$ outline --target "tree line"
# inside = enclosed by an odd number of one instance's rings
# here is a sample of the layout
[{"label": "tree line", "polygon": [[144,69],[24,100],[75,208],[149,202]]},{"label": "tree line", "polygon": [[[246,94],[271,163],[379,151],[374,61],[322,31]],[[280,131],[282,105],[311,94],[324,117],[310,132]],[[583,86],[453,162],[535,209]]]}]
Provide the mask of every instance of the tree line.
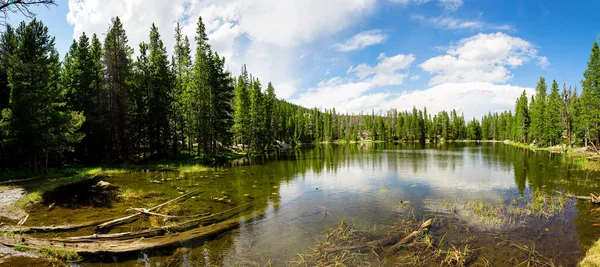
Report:
[{"label": "tree line", "polygon": [[73,43],[61,62],[47,27],[40,21],[21,22],[17,28],[8,25],[0,37],[0,108],[2,115],[0,122],[0,168],[30,168],[36,171],[70,163],[93,164],[112,162],[133,162],[148,159],[164,159],[187,155],[199,156],[205,159],[213,159],[234,148],[245,150],[269,150],[278,140],[293,144],[343,140],[348,141],[371,140],[388,141],[435,142],[441,140],[498,140],[509,139],[521,142],[535,142],[541,145],[554,145],[562,142],[564,138],[600,142],[600,50],[595,42],[580,97],[575,89],[564,88],[561,95],[555,80],[548,96],[544,78],[539,81],[535,95],[529,100],[525,93],[516,101],[516,110],[485,115],[480,121],[474,118],[468,121],[455,110],[429,114],[426,108],[403,111],[397,109],[359,114],[338,113],[335,109],[308,109],[276,98],[274,86],[270,83],[265,86],[243,66],[240,76],[234,78],[226,68],[225,59],[211,49],[203,20],[199,18],[193,40],[197,48],[193,57],[190,38],[182,34],[180,24],[175,29],[173,53],[169,56],[157,26],[151,25],[147,42],[139,43],[136,59],[120,18],[111,19],[104,41],[94,34],[90,38],[84,33]]}]

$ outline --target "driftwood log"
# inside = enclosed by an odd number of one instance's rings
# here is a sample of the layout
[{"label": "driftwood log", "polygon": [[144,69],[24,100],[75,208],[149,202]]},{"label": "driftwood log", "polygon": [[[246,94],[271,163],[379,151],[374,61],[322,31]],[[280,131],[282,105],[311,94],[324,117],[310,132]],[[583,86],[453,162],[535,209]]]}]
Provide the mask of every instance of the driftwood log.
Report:
[{"label": "driftwood log", "polygon": [[[398,236],[394,236],[372,241],[360,245],[330,248],[324,248],[322,252],[334,252],[348,250],[354,250],[368,248],[373,248],[385,246],[394,245],[391,248],[395,247],[394,251],[398,249],[401,246],[406,244],[412,240],[416,236],[427,231],[432,223],[432,218],[422,223],[418,230],[413,232],[401,240]],[[389,250],[387,248],[386,252]]]},{"label": "driftwood log", "polygon": [[124,240],[84,240],[67,242],[60,240],[40,239],[23,236],[19,237],[0,237],[0,243],[8,246],[25,245],[34,248],[40,248],[55,247],[72,251],[82,254],[115,253],[124,253],[144,250],[176,245],[187,241],[213,237],[238,227],[244,223],[261,217],[267,212],[268,207],[253,211],[239,217],[232,218],[213,224],[207,226],[194,228],[184,232],[179,232],[172,234],[167,234],[150,238],[132,238]]},{"label": "driftwood log", "polygon": [[600,196],[598,196],[592,193],[590,193],[590,196],[579,196],[566,193],[559,191],[555,191],[556,193],[561,194],[567,197],[579,199],[577,200],[590,200],[592,203],[596,204],[600,204]]},{"label": "driftwood log", "polygon": [[409,243],[413,239],[417,236],[428,231],[429,228],[432,224],[432,219],[429,219],[420,225],[419,229],[413,232],[392,246],[386,249],[383,254],[385,255],[389,255],[392,253],[396,252],[400,247],[405,245]]},{"label": "driftwood log", "polygon": [[[231,209],[211,215],[206,216],[192,220],[190,220],[180,223],[154,228],[147,229],[136,232],[128,232],[108,234],[97,234],[82,236],[69,237],[62,239],[52,239],[52,241],[63,242],[78,242],[98,240],[105,240],[126,239],[142,237],[152,237],[164,234],[168,232],[180,232],[204,225],[212,224],[218,221],[218,219],[222,220],[226,220],[231,218],[235,215],[244,211],[243,207],[250,207],[248,202],[246,203]],[[222,215],[227,215],[223,218],[216,218]]]},{"label": "driftwood log", "polygon": [[[134,214],[123,217],[119,217],[115,218],[92,221],[79,224],[66,225],[50,226],[40,226],[24,227],[4,228],[3,231],[10,231],[10,230],[22,233],[45,232],[66,232],[80,229],[88,227],[95,226],[99,229],[108,227],[124,223],[134,219],[144,214],[145,213],[139,212]],[[203,193],[198,191],[193,191],[188,193],[154,207],[147,209],[143,210],[147,212],[150,211],[155,210],[166,205],[183,199],[198,194]]]},{"label": "driftwood log", "polygon": [[[144,215],[144,212],[139,212],[134,214],[119,218],[113,220],[97,225],[96,229],[101,229],[121,224],[137,218],[140,216]],[[151,212],[164,206],[169,204],[192,196],[198,194],[203,193],[195,189],[195,191],[190,192],[168,201],[156,206],[143,210],[146,212]]]}]

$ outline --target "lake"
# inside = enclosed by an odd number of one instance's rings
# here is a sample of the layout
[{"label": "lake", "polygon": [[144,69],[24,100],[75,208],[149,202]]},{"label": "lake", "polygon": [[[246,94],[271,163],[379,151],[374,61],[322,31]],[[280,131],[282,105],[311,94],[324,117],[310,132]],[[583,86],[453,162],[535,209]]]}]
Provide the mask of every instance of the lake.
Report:
[{"label": "lake", "polygon": [[[555,190],[581,196],[600,191],[598,174],[573,169],[571,160],[562,155],[526,150],[499,143],[398,144],[318,145],[252,159],[243,158],[209,172],[183,174],[176,172],[143,172],[114,175],[102,179],[125,189],[164,193],[163,199],[170,199],[190,190],[199,189],[204,193],[183,203],[186,215],[209,211],[217,212],[245,203],[252,203],[252,210],[267,208],[265,214],[242,224],[239,228],[214,237],[180,243],[177,248],[166,248],[120,255],[87,258],[84,264],[90,266],[112,263],[116,266],[264,266],[303,265],[319,246],[325,246],[326,235],[343,223],[374,238],[383,236],[402,222],[408,222],[409,231],[416,230],[422,220],[435,219],[427,238],[433,240],[427,247],[410,246],[389,257],[378,257],[367,250],[362,264],[374,265],[411,265],[418,264],[438,266],[451,247],[461,252],[468,250],[466,264],[480,266],[512,266],[523,263],[540,264],[552,262],[557,265],[573,266],[583,257],[587,248],[600,237],[600,228],[594,226],[600,215],[594,216],[592,203],[574,200],[559,194]],[[60,199],[64,192],[43,201],[59,201],[54,214],[70,213],[67,223],[128,214],[123,211],[130,207],[149,207],[153,197],[134,199],[124,204],[116,201],[110,205],[95,205],[89,201]],[[44,206],[32,210],[31,225],[49,225],[65,223],[64,216],[35,216],[46,212]],[[130,231],[144,226],[140,223],[116,227],[111,232]],[[431,260],[429,254],[438,249],[444,253],[439,259]]]}]

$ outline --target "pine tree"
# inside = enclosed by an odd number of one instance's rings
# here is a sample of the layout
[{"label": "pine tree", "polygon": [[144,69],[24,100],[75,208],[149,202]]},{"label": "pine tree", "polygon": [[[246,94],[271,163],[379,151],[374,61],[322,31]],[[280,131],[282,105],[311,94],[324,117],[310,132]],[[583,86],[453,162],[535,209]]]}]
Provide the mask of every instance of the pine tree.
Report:
[{"label": "pine tree", "polygon": [[553,81],[550,94],[548,97],[547,106],[545,114],[546,115],[545,124],[546,129],[545,132],[545,143],[551,146],[555,145],[559,143],[561,139],[563,130],[562,123],[562,104],[561,97],[559,91],[559,87],[555,79]]},{"label": "pine tree", "polygon": [[147,43],[143,42],[139,44],[139,54],[133,66],[132,75],[132,91],[131,98],[132,104],[130,112],[132,128],[130,135],[135,144],[135,149],[134,153],[141,154],[144,159],[153,155],[153,150],[151,149],[153,141],[150,137],[152,131],[151,122],[154,119],[149,115],[149,110],[151,94],[151,89],[150,85],[151,81],[151,72],[148,54],[149,47]]},{"label": "pine tree", "polygon": [[149,50],[149,65],[150,79],[149,83],[150,89],[150,94],[148,112],[151,119],[149,137],[150,135],[150,150],[161,158],[167,158],[169,149],[171,137],[170,125],[172,96],[172,91],[174,78],[169,67],[169,63],[166,50],[161,39],[157,28],[153,23],[150,33],[150,41],[148,46]]},{"label": "pine tree", "polygon": [[3,111],[3,120],[8,122],[10,141],[18,148],[17,155],[22,156],[30,163],[34,171],[38,172],[39,160],[45,156],[45,166],[47,170],[50,153],[58,153],[70,149],[73,143],[79,142],[83,138],[83,134],[77,132],[84,120],[83,114],[72,111],[65,107],[65,98],[64,93],[59,86],[60,63],[58,53],[54,46],[54,39],[48,35],[48,28],[34,18],[29,24],[21,23],[15,33],[16,46],[11,54],[14,61],[8,69],[8,79],[11,92],[9,107]]},{"label": "pine tree", "polygon": [[[242,144],[249,145],[249,134],[250,120],[249,116],[250,108],[250,103],[248,78],[248,74],[245,65],[244,65],[241,73],[237,80],[234,93],[235,97],[234,102],[234,124],[233,129],[234,133],[234,137],[238,144]],[[285,117],[281,116],[280,118],[279,127],[281,129],[280,134],[285,136]]]},{"label": "pine tree", "polygon": [[106,136],[108,136],[106,128],[107,120],[106,118],[107,114],[107,95],[105,85],[103,60],[103,50],[102,45],[95,33],[92,36],[90,48],[90,57],[91,63],[90,70],[91,80],[90,89],[94,95],[94,103],[90,109],[90,116],[85,119],[88,124],[88,131],[86,134],[86,138],[88,142],[88,155],[91,158],[87,161],[94,163],[101,160],[105,154],[107,145]]},{"label": "pine tree", "polygon": [[108,130],[108,158],[114,160],[128,160],[131,151],[130,136],[130,121],[129,112],[131,105],[130,87],[129,85],[131,77],[131,56],[133,51],[127,44],[128,40],[123,25],[118,17],[112,19],[104,44],[104,49],[103,60],[105,68],[106,88],[108,96],[107,99],[107,106],[106,127]]},{"label": "pine tree", "polygon": [[[173,143],[173,154],[178,153],[179,149],[176,147],[179,141],[183,142],[187,132],[190,133],[194,131],[185,126],[190,124],[191,111],[188,102],[191,101],[187,88],[190,82],[190,71],[192,63],[190,45],[188,37],[181,34],[181,27],[178,22],[175,31],[175,43],[173,61],[173,70],[175,78],[175,83],[173,93],[172,115]],[[191,151],[191,141],[188,135],[187,146],[188,144],[188,151]]]},{"label": "pine tree", "polygon": [[522,93],[518,99],[516,103],[514,124],[514,130],[515,132],[513,140],[519,142],[526,143],[527,139],[530,121],[529,114],[528,100],[525,89]]},{"label": "pine tree", "polygon": [[196,57],[193,68],[191,88],[192,92],[191,96],[194,102],[195,122],[196,137],[198,145],[198,154],[200,154],[200,148],[207,155],[211,153],[210,138],[213,134],[212,124],[210,114],[211,99],[210,90],[209,72],[210,68],[211,53],[205,26],[200,16],[197,24],[195,41],[197,46],[196,51]]},{"label": "pine tree", "polygon": [[599,124],[600,120],[600,49],[597,42],[594,42],[587,68],[584,73],[584,79],[582,82],[582,92],[581,96],[582,106],[581,123],[586,133],[585,136],[587,142],[588,139],[596,143],[596,145],[600,144]]},{"label": "pine tree", "polygon": [[265,128],[266,132],[265,136],[266,138],[265,143],[270,147],[274,143],[275,139],[274,140],[275,134],[275,119],[274,119],[276,115],[274,114],[275,110],[275,106],[277,101],[274,88],[271,82],[269,82],[266,92],[264,96],[265,118]]},{"label": "pine tree", "polygon": [[546,105],[546,92],[547,88],[544,77],[540,77],[536,90],[535,98],[532,98],[530,109],[530,115],[531,121],[529,135],[531,141],[536,141],[543,144],[545,140],[544,141],[546,127],[544,126],[546,117],[545,115]]},{"label": "pine tree", "polygon": [[251,83],[250,92],[250,117],[251,123],[250,127],[251,137],[251,146],[257,149],[263,149],[264,145],[262,141],[262,138],[264,134],[264,128],[263,111],[264,113],[262,90],[260,81],[257,79]]},{"label": "pine tree", "polygon": [[211,108],[212,134],[210,142],[211,142],[211,153],[213,154],[219,151],[221,145],[227,146],[231,144],[231,140],[233,135],[232,128],[233,124],[234,124],[232,103],[234,98],[234,89],[233,80],[229,72],[225,68],[225,58],[219,56],[218,53],[214,53],[210,62],[210,78],[211,84],[210,89],[210,93],[212,101],[210,106]]}]

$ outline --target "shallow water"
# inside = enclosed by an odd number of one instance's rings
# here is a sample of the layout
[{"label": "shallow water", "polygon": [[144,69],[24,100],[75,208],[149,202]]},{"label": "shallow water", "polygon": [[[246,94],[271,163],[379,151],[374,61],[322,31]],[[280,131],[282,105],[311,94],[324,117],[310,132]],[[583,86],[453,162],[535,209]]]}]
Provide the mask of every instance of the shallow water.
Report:
[{"label": "shallow water", "polygon": [[[527,206],[534,202],[532,192],[539,190],[551,194],[557,189],[581,196],[600,191],[598,174],[571,170],[569,160],[561,155],[520,149],[499,143],[458,143],[439,145],[366,144],[352,145],[321,145],[256,159],[240,159],[209,172],[195,173],[161,172],[142,172],[111,176],[102,179],[120,187],[164,193],[158,197],[139,198],[126,203],[64,197],[66,192],[45,196],[45,206],[56,201],[57,207],[49,213],[43,205],[32,208],[29,225],[47,225],[82,222],[101,217],[109,218],[125,214],[128,207],[149,207],[175,197],[186,191],[198,189],[204,193],[185,202],[186,213],[195,214],[209,211],[218,212],[250,201],[255,209],[269,207],[268,214],[254,221],[245,223],[238,229],[209,241],[201,240],[180,244],[183,249],[170,248],[118,256],[109,256],[87,259],[86,266],[113,264],[117,266],[167,266],[172,254],[183,251],[179,264],[195,266],[233,266],[271,263],[275,266],[282,266],[298,259],[298,254],[311,252],[319,237],[342,221],[351,222],[355,228],[378,233],[384,232],[405,216],[408,208],[415,210],[419,219],[438,218],[438,223],[432,230],[436,236],[444,235],[444,241],[457,245],[466,243],[477,252],[476,265],[484,259],[496,266],[512,266],[520,262],[525,253],[510,244],[534,245],[536,252],[557,264],[573,266],[583,257],[587,248],[600,237],[600,228],[592,226],[596,218],[589,212],[593,205],[583,202],[565,201],[564,210],[545,215],[534,215],[512,222],[488,223],[464,208],[467,203],[482,202],[497,205]],[[116,232],[147,227],[149,222],[142,220],[136,223],[118,227],[111,232]],[[84,231],[59,235],[90,234]],[[450,202],[453,208],[443,210]]]}]

